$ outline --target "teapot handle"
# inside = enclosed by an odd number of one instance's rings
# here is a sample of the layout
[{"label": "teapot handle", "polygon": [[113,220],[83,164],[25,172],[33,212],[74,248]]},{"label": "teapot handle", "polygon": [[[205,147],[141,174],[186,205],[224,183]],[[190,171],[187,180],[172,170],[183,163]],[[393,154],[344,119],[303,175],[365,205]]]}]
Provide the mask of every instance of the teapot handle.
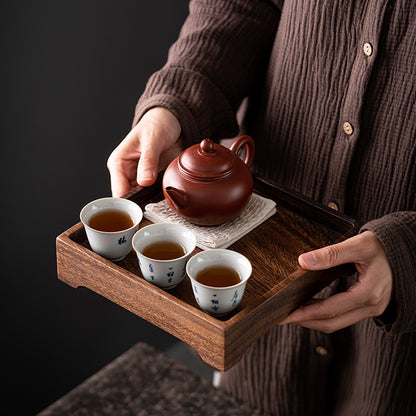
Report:
[{"label": "teapot handle", "polygon": [[246,146],[246,153],[244,163],[250,168],[254,159],[255,146],[254,141],[251,137],[247,135],[243,135],[234,141],[230,147],[231,148],[229,149],[238,155],[241,150],[243,146]]}]

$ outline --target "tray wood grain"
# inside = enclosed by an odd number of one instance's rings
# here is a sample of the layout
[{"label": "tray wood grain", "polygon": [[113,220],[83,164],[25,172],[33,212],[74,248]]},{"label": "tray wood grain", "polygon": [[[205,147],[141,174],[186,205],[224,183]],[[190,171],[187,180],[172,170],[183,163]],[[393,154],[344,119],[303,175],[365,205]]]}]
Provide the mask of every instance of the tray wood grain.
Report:
[{"label": "tray wood grain", "polygon": [[[232,314],[222,318],[216,318],[202,311],[195,301],[190,283],[187,277],[174,289],[165,291],[144,280],[140,271],[136,255],[132,252],[120,262],[114,263],[91,251],[82,223],[78,223],[57,237],[57,277],[72,287],[85,287],[99,294],[184,341],[194,348],[208,364],[224,372],[238,362],[248,347],[291,312],[335,279],[348,276],[356,272],[352,263],[317,272],[305,271],[298,266],[297,257],[303,252],[337,242],[356,234],[359,226],[354,220],[285,189],[255,178],[255,191],[261,195],[274,200],[278,206],[276,214],[234,244],[229,248],[244,254],[252,263],[253,273],[247,284],[244,296],[239,306]],[[160,176],[156,184],[140,191],[134,190],[125,196],[139,204],[144,211],[146,203],[160,201],[162,197]],[[151,224],[145,218],[139,227]]]}]

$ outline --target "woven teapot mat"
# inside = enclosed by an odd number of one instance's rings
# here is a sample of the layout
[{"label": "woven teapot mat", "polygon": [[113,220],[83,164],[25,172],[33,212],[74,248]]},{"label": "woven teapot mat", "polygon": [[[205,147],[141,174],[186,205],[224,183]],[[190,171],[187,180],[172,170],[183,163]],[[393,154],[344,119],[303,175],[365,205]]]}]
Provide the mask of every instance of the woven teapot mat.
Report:
[{"label": "woven teapot mat", "polygon": [[249,202],[241,214],[236,218],[218,226],[207,227],[195,225],[188,222],[173,211],[168,205],[165,199],[155,203],[146,204],[145,208],[144,217],[154,223],[175,223],[183,225],[194,233],[196,237],[198,247],[204,250],[228,247],[275,214],[276,210],[276,205],[274,201],[253,193]]}]

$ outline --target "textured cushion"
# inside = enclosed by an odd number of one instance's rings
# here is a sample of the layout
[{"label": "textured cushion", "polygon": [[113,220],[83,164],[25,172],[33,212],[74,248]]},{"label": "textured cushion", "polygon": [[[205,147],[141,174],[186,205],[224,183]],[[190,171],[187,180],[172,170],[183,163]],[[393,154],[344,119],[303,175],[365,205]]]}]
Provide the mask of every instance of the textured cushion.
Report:
[{"label": "textured cushion", "polygon": [[84,415],[93,416],[98,415],[125,416],[129,415],[142,416],[174,415],[217,416],[223,415],[230,416],[259,416],[264,414],[254,410],[212,386],[208,381],[199,377],[186,368],[149,345],[142,343],[138,343],[126,352],[57,401],[41,412],[38,416],[79,416]]}]

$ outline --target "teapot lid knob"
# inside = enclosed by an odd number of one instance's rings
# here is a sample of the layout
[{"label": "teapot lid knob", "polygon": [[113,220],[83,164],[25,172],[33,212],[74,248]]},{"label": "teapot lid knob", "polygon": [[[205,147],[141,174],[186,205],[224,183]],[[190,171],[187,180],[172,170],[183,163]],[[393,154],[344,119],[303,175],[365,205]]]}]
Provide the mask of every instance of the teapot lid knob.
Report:
[{"label": "teapot lid knob", "polygon": [[224,176],[229,174],[233,167],[235,160],[237,160],[238,156],[227,148],[208,139],[204,139],[198,144],[193,145],[181,153],[178,161],[181,172],[194,178],[203,179],[210,179]]},{"label": "teapot lid knob", "polygon": [[213,141],[209,139],[205,139],[201,141],[200,146],[200,151],[204,154],[211,154],[215,153],[215,147]]}]

